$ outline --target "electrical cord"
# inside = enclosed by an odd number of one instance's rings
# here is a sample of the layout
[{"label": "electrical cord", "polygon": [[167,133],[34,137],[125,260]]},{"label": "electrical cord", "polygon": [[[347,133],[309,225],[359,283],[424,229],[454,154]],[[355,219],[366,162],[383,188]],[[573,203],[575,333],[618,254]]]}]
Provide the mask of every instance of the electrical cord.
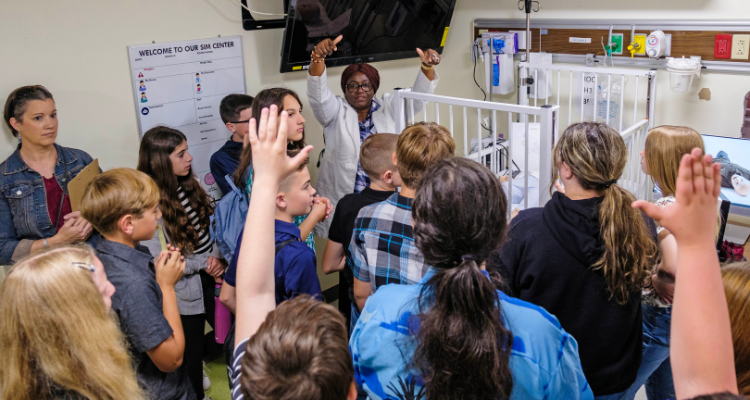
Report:
[{"label": "electrical cord", "polygon": [[287,14],[266,13],[252,10],[248,8],[244,3],[243,5],[240,1],[232,0],[227,0],[230,2],[236,4],[234,5],[239,5],[243,8],[247,10],[248,12],[260,15],[273,16],[287,16]]}]

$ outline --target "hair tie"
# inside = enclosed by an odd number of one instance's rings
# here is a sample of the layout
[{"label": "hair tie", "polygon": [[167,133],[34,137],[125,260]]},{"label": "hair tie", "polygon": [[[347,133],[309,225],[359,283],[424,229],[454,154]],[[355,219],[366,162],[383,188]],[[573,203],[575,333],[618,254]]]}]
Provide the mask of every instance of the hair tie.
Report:
[{"label": "hair tie", "polygon": [[471,260],[475,262],[477,262],[477,260],[476,256],[472,255],[464,255],[461,257],[461,261],[463,262],[467,260]]},{"label": "hair tie", "polygon": [[606,190],[607,189],[614,184],[618,183],[617,182],[617,179],[613,179],[613,180],[608,181],[603,184]]}]

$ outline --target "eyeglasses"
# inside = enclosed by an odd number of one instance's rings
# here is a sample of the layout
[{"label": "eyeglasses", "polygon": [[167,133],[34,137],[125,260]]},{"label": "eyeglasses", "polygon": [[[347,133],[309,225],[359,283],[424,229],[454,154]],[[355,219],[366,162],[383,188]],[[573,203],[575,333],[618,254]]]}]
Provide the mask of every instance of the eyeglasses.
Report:
[{"label": "eyeglasses", "polygon": [[354,82],[353,82],[346,85],[347,90],[351,93],[356,93],[360,87],[364,92],[369,92],[373,90],[373,86],[370,82],[366,82],[362,84],[358,84]]},{"label": "eyeglasses", "polygon": [[12,118],[14,116],[15,108],[19,100],[38,90],[46,91],[45,87],[41,85],[35,85],[23,87],[16,92],[13,98],[10,103],[9,113]]},{"label": "eyeglasses", "polygon": [[92,264],[85,263],[81,262],[72,262],[72,265],[76,266],[83,269],[87,270],[92,273],[95,272],[95,266]]},{"label": "eyeglasses", "polygon": [[248,119],[249,120],[237,121],[228,121],[228,123],[239,124],[245,123],[249,123],[250,120]]}]

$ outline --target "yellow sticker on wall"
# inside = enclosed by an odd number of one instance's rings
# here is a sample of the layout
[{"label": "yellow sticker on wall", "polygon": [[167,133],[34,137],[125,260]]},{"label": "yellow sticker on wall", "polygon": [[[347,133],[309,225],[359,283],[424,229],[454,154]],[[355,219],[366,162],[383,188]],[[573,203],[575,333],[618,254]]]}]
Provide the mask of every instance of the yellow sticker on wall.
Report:
[{"label": "yellow sticker on wall", "polygon": [[440,47],[443,47],[445,44],[447,37],[449,29],[449,27],[445,27],[444,33],[441,42]]}]

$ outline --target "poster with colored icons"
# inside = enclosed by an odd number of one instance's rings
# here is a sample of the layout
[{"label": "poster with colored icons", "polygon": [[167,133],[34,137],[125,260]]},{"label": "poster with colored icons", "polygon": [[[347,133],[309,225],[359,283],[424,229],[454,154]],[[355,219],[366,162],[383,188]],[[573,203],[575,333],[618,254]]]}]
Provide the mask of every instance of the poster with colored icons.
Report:
[{"label": "poster with colored icons", "polygon": [[222,147],[231,135],[220,118],[219,109],[220,102],[226,95],[234,93],[247,93],[246,88],[241,36],[233,36],[175,42],[128,46],[132,82],[140,137],[148,130],[159,125],[169,126],[182,132],[187,138],[189,152],[193,158],[192,167],[195,176],[210,195],[217,200],[222,196],[215,182],[217,178],[212,176],[209,169],[209,161],[212,154]]}]

